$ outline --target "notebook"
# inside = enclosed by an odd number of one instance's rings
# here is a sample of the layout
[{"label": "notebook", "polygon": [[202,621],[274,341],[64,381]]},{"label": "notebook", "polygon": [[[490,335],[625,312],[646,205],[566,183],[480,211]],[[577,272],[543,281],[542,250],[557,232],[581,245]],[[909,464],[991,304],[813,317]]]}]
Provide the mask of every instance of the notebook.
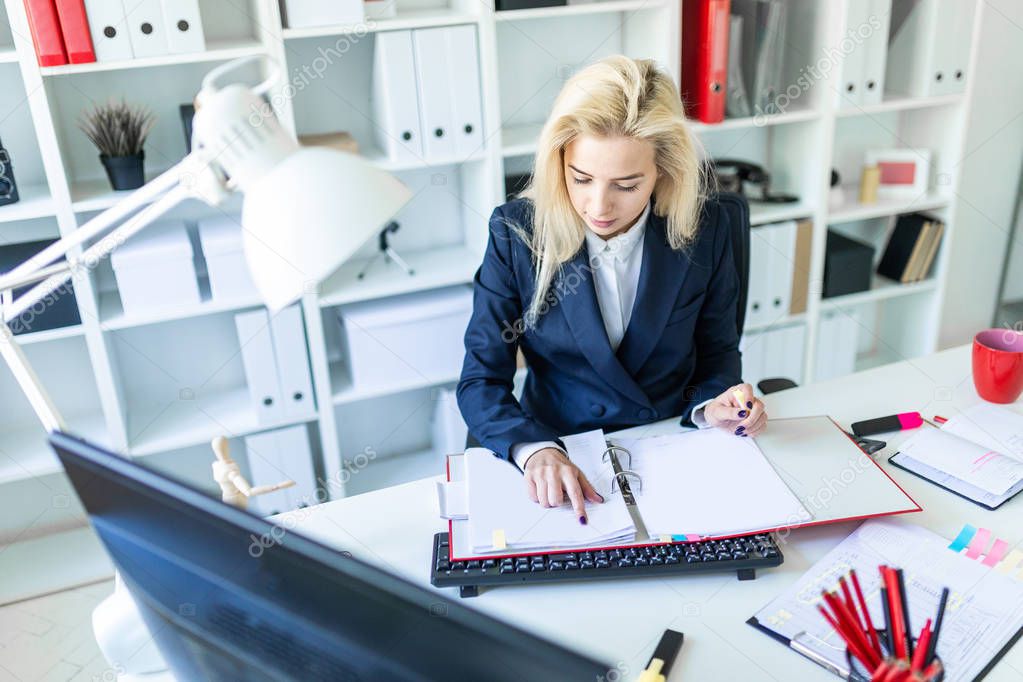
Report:
[{"label": "notebook", "polygon": [[912,632],[917,633],[927,619],[935,616],[941,588],[949,587],[950,595],[936,651],[944,663],[947,682],[977,679],[985,674],[1023,633],[1023,552],[1015,550],[1007,555],[1008,543],[992,538],[990,531],[966,526],[953,543],[920,526],[888,519],[868,520],[804,574],[797,582],[749,619],[748,623],[844,678],[849,674],[844,644],[816,609],[823,589],[832,589],[851,568],[856,570],[873,623],[882,623],[878,566],[884,564],[904,569]]},{"label": "notebook", "polygon": [[678,542],[736,536],[877,515],[920,511],[920,507],[827,416],[803,418],[773,420],[766,432],[754,439],[740,438],[719,429],[683,431],[643,438],[606,437],[600,429],[562,438],[569,455],[606,501],[601,504],[586,503],[588,523],[582,526],[567,500],[560,508],[543,508],[528,498],[520,470],[483,448],[469,448],[464,454],[447,457],[448,481],[437,485],[442,515],[448,519],[452,561],[663,542]]},{"label": "notebook", "polygon": [[924,427],[913,434],[889,460],[892,464],[917,475],[989,509],[995,509],[1023,489],[1023,415],[992,404],[978,404],[953,417],[940,428]]}]

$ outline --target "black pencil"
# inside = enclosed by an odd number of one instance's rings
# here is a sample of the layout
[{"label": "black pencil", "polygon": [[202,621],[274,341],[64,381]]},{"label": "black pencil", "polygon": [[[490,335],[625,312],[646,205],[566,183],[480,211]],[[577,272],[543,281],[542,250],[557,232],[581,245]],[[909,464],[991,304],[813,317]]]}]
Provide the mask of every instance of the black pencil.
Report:
[{"label": "black pencil", "polygon": [[914,649],[913,638],[908,607],[908,601],[904,579],[903,569],[896,569],[896,574],[898,586],[905,632],[906,648],[909,659],[912,660],[914,653]]},{"label": "black pencil", "polygon": [[892,632],[890,606],[888,600],[886,587],[880,587],[880,597],[882,604],[882,610],[884,622],[883,641],[887,655],[894,655],[894,649],[892,637]]},{"label": "black pencil", "polygon": [[949,594],[949,590],[947,587],[942,589],[939,605],[925,659],[925,667],[929,665],[936,655],[936,647]]}]

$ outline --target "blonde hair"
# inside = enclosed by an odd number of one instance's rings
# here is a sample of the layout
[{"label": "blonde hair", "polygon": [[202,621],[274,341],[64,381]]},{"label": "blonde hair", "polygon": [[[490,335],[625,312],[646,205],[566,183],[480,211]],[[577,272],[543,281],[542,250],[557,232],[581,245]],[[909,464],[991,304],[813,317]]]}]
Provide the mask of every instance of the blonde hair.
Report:
[{"label": "blonde hair", "polygon": [[578,136],[632,137],[653,143],[658,177],[653,192],[654,202],[653,213],[666,218],[668,243],[674,249],[682,249],[694,240],[705,195],[704,172],[699,158],[698,143],[688,129],[679,93],[669,75],[658,69],[652,60],[615,55],[603,59],[583,69],[568,80],[557,97],[540,135],[531,178],[526,188],[518,195],[532,201],[532,235],[518,226],[510,226],[530,247],[536,268],[535,293],[524,315],[525,325],[531,328],[547,308],[544,299],[562,265],[573,257],[584,244],[586,225],[573,208],[568,194],[563,163],[565,147]]}]

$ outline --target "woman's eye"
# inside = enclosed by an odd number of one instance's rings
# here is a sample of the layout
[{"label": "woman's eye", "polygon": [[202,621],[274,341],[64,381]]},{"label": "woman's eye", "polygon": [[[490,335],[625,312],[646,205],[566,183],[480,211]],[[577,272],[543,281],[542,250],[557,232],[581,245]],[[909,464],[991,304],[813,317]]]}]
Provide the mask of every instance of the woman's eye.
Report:
[{"label": "woman's eye", "polygon": [[589,179],[572,178],[574,179],[575,184],[585,184],[589,182]]},{"label": "woman's eye", "polygon": [[636,191],[639,185],[635,185],[635,186],[626,187],[618,186],[618,190],[629,192]]}]

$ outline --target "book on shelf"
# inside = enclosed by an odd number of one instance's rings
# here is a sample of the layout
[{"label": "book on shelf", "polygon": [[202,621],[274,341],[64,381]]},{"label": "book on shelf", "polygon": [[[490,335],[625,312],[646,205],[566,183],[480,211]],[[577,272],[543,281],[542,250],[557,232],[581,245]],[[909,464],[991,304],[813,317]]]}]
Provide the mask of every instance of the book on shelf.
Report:
[{"label": "book on shelf", "polygon": [[944,222],[919,213],[899,215],[877,268],[877,274],[901,283],[921,281],[927,277],[937,253],[944,230]]}]

